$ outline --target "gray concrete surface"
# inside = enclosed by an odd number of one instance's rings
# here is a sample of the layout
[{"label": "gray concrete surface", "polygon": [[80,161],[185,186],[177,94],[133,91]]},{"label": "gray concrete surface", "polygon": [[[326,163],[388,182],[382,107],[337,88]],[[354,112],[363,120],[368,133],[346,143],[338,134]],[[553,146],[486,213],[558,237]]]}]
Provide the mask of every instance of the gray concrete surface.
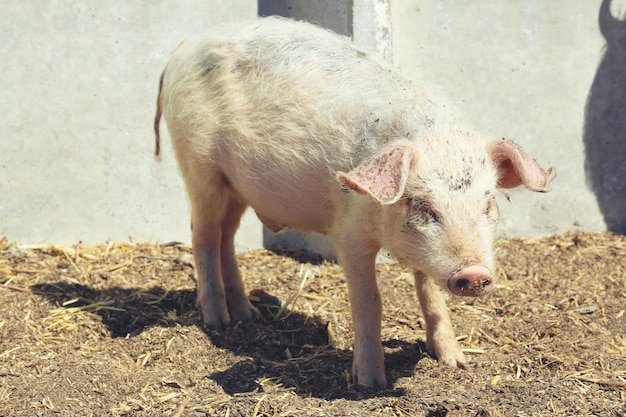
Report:
[{"label": "gray concrete surface", "polygon": [[[0,58],[2,97],[0,101],[0,235],[23,244],[46,242],[91,244],[108,240],[163,241],[189,241],[188,203],[166,134],[161,164],[154,161],[152,125],[158,78],[170,52],[186,36],[218,22],[256,16],[258,2],[249,0],[176,2],[66,1],[55,3],[2,1]],[[622,3],[610,5],[611,14],[603,13],[604,31],[599,27],[600,0],[470,2],[393,0],[392,5],[393,62],[410,78],[423,78],[443,86],[448,94],[486,136],[515,138],[544,165],[554,165],[559,172],[551,194],[541,195],[521,191],[512,193],[512,202],[501,201],[501,233],[510,236],[539,236],[573,229],[604,230],[607,223],[611,230],[626,232],[626,146],[624,25],[611,19],[626,10]],[[262,231],[252,212],[248,214],[238,238],[238,251],[262,245]]]},{"label": "gray concrete surface", "polygon": [[[598,27],[599,1],[456,2],[440,1],[412,2],[397,2],[393,12],[395,39],[395,62],[409,77],[418,78],[419,73],[423,78],[443,86],[449,95],[487,137],[507,137],[515,139],[543,164],[556,166],[558,174],[551,193],[543,195],[521,191],[512,192],[511,204],[501,201],[501,232],[510,236],[535,236],[556,233],[571,229],[602,229],[606,226],[595,196],[588,185],[584,170],[586,155],[582,138],[586,119],[585,106],[592,82],[597,73],[605,44]],[[622,135],[621,145],[610,158],[626,161],[626,144]],[[625,110],[613,107],[615,114],[605,117],[623,119]],[[612,196],[615,202],[626,199],[626,194]]]},{"label": "gray concrete surface", "polygon": [[[56,2],[18,2],[2,1],[0,57],[2,98],[0,102],[0,179],[0,235],[21,243],[52,242],[66,244],[81,242],[89,244],[110,240],[168,241],[173,240],[190,241],[188,202],[167,135],[164,139],[163,162],[158,164],[153,157],[154,145],[153,122],[159,77],[169,54],[184,38],[220,22],[256,17],[256,0],[218,1],[195,0],[183,1],[66,1]],[[250,226],[249,247],[261,245],[261,229]]]}]

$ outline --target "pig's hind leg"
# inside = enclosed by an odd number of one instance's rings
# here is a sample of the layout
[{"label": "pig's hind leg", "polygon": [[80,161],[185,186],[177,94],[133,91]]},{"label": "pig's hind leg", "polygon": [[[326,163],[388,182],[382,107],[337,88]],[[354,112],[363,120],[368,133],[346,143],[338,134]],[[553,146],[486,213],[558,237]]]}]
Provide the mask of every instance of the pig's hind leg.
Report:
[{"label": "pig's hind leg", "polygon": [[452,367],[465,368],[466,364],[465,357],[461,350],[453,330],[445,299],[445,295],[442,290],[433,280],[428,278],[420,271],[415,271],[415,284],[420,305],[425,318],[427,339],[426,345],[429,353],[441,362],[446,364]]},{"label": "pig's hind leg", "polygon": [[187,183],[192,209],[192,243],[197,275],[197,299],[204,323],[209,327],[216,330],[222,330],[230,325],[232,321],[245,320],[252,316],[252,308],[245,295],[243,284],[236,264],[234,245],[234,236],[245,207],[230,191],[219,174],[203,179],[202,183],[209,186],[198,187],[193,183]]},{"label": "pig's hind leg", "polygon": [[221,220],[221,227],[222,235],[220,251],[221,270],[228,309],[232,321],[245,321],[251,319],[254,313],[258,315],[258,310],[251,304],[245,293],[245,287],[238,266],[235,254],[235,246],[234,242],[235,234],[240,224],[241,218],[247,207],[242,201],[235,196],[229,195],[228,201],[225,205]]}]

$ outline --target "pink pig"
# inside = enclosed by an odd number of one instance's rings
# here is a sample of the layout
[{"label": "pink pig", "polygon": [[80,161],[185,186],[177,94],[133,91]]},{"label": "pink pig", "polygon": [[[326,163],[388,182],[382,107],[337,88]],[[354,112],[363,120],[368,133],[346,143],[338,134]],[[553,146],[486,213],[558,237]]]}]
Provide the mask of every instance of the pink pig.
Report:
[{"label": "pink pig", "polygon": [[414,271],[417,293],[427,326],[427,348],[437,359],[453,367],[464,367],[466,362],[452,328],[442,287],[459,296],[481,296],[494,288],[493,232],[498,218],[497,189],[524,186],[531,191],[545,192],[556,171],[543,169],[511,140],[482,141],[476,132],[463,126],[448,105],[435,93],[404,79],[393,69],[354,47],[347,39],[310,24],[278,18],[265,18],[243,24],[216,27],[212,32],[183,42],[173,53],[162,75],[155,124],[157,155],[159,151],[159,120],[163,111],[191,203],[193,251],[198,275],[198,301],[203,320],[211,328],[221,330],[234,322],[252,319],[255,310],[248,300],[235,258],[234,236],[246,207],[252,207],[265,225],[275,232],[287,227],[332,235],[346,276],[355,332],[353,380],[361,386],[386,387],[381,331],[382,305],[376,282],[375,258],[382,247]]}]

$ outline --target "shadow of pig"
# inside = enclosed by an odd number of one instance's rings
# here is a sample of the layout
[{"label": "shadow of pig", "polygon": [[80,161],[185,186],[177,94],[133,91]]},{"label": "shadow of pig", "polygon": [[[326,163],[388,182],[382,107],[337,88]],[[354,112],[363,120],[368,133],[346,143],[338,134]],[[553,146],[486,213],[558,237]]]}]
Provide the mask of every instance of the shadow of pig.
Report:
[{"label": "shadow of pig", "polygon": [[606,47],[589,92],[585,111],[584,142],[586,158],[585,165],[587,177],[596,196],[608,230],[626,235],[626,21],[615,18],[610,11],[611,0],[602,0],[599,13],[599,28],[606,41]]}]

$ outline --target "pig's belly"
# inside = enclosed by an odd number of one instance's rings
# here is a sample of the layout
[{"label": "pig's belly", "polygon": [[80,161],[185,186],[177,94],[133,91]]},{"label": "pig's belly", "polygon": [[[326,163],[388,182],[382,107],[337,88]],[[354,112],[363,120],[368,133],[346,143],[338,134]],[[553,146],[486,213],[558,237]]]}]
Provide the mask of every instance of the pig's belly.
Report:
[{"label": "pig's belly", "polygon": [[239,179],[230,183],[231,185],[244,201],[254,209],[262,222],[272,230],[277,231],[285,227],[308,231],[313,231],[321,233],[328,233],[334,217],[334,208],[331,202],[330,195],[321,187],[319,182],[303,179],[299,185],[291,182],[283,182],[284,178],[273,176],[275,177],[259,180]]}]

